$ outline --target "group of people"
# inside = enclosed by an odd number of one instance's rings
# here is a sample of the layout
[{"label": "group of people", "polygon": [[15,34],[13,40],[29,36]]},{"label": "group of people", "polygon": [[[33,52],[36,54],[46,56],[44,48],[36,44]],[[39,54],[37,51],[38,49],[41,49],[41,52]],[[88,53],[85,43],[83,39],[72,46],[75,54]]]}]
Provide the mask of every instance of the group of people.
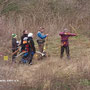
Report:
[{"label": "group of people", "polygon": [[[13,51],[12,60],[14,62],[16,62],[15,57],[16,59],[17,53],[19,46],[21,46],[21,50],[20,53],[23,53],[22,58],[20,62],[26,63],[30,63],[28,64],[32,65],[32,61],[33,57],[36,52],[35,46],[33,38],[33,33],[29,33],[29,35],[26,29],[25,31],[24,29],[23,34],[21,37],[21,43],[19,44],[16,38],[17,38],[17,35],[16,34],[12,34],[12,53]],[[40,29],[37,34],[37,40],[38,46],[40,53],[45,53],[43,51],[45,40],[45,39],[48,35],[47,33],[45,36],[44,32],[44,28],[40,28]]]},{"label": "group of people", "polygon": [[[16,62],[15,57],[17,56],[17,52],[20,45],[21,46],[21,50],[20,53],[24,52],[23,53],[20,63],[21,62],[26,63],[30,63],[28,64],[32,65],[32,61],[33,57],[36,52],[35,46],[33,38],[33,33],[29,33],[29,35],[26,29],[25,31],[24,29],[23,34],[21,37],[21,43],[18,42],[16,38],[17,38],[17,35],[16,34],[12,34],[12,51],[14,54],[12,56],[12,62]],[[64,31],[59,33],[59,34],[61,37],[61,56],[59,57],[63,58],[64,49],[65,51],[66,49],[67,58],[70,59],[69,46],[69,41],[68,40],[70,36],[76,36],[76,34],[72,33],[69,32],[68,29],[64,29]],[[44,46],[44,45],[46,37],[48,37],[48,34],[44,34],[44,28],[39,27],[41,28],[40,29],[37,33],[37,41],[39,50],[41,53],[45,53],[43,52]]]}]

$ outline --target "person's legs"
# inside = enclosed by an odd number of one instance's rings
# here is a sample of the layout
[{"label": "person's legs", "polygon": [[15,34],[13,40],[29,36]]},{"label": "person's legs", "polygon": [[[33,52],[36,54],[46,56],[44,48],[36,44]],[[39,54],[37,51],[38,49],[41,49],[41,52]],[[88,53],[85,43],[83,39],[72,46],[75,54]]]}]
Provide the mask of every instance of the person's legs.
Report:
[{"label": "person's legs", "polygon": [[30,54],[29,59],[29,64],[32,64],[33,55]]},{"label": "person's legs", "polygon": [[41,53],[41,44],[38,44],[38,48]]},{"label": "person's legs", "polygon": [[43,53],[44,45],[42,42],[41,47],[41,53]]},{"label": "person's legs", "polygon": [[44,44],[38,44],[39,51],[42,53],[43,53]]},{"label": "person's legs", "polygon": [[60,58],[64,57],[63,56],[64,50],[64,46],[61,46],[61,53]]},{"label": "person's legs", "polygon": [[66,50],[67,58],[70,59],[70,55],[69,46],[66,46]]},{"label": "person's legs", "polygon": [[29,52],[29,54],[28,58],[29,64],[33,65],[32,64],[32,60],[34,55],[34,52]]},{"label": "person's legs", "polygon": [[24,53],[24,55],[22,57],[21,62],[26,63],[27,63],[28,52]]},{"label": "person's legs", "polygon": [[[12,55],[12,62],[15,62],[15,57],[17,56],[17,52],[16,54]],[[12,50],[13,54],[16,50]]]}]

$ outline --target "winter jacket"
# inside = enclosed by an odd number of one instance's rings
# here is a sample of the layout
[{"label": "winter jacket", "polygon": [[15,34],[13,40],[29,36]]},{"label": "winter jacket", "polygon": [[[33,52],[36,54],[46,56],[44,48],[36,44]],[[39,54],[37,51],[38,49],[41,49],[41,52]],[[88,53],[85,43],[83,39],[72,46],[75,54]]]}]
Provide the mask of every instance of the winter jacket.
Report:
[{"label": "winter jacket", "polygon": [[23,41],[26,39],[24,38],[28,39],[28,34],[24,34],[21,38],[21,47],[23,45]]},{"label": "winter jacket", "polygon": [[71,36],[75,36],[77,35],[73,33],[69,33],[61,32],[58,34],[61,36],[61,40],[62,46],[68,46],[69,45],[68,38]]},{"label": "winter jacket", "polygon": [[22,47],[21,51],[24,51],[25,49],[25,45],[27,44],[28,34],[24,34],[21,38],[21,47]]},{"label": "winter jacket", "polygon": [[34,42],[32,37],[28,37],[28,41],[29,49],[30,52],[34,52],[35,54],[36,51]]},{"label": "winter jacket", "polygon": [[37,34],[37,42],[42,44],[43,43],[45,42],[45,37],[46,39],[47,35],[45,35],[39,31]]},{"label": "winter jacket", "polygon": [[16,50],[18,47],[17,41],[16,38],[12,38],[12,50]]}]

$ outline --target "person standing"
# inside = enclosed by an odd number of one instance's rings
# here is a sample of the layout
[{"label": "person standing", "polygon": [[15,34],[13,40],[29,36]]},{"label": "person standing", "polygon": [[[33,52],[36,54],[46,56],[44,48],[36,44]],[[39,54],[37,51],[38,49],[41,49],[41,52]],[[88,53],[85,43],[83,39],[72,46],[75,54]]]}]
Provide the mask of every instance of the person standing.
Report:
[{"label": "person standing", "polygon": [[33,33],[29,33],[28,36],[28,40],[29,50],[28,54],[29,52],[28,58],[29,64],[32,65],[32,60],[34,55],[36,51],[35,46],[33,39]]},{"label": "person standing", "polygon": [[37,34],[37,39],[38,47],[40,52],[43,53],[44,46],[45,40],[48,35],[48,34],[45,35],[44,33],[45,29],[44,28],[40,28],[40,29]]},{"label": "person standing", "polygon": [[66,50],[67,58],[68,59],[70,59],[70,55],[69,46],[69,40],[68,40],[70,36],[76,36],[76,34],[72,33],[69,32],[67,28],[65,28],[64,31],[59,33],[59,34],[61,37],[61,56],[59,57],[63,58],[64,48]]},{"label": "person standing", "polygon": [[24,29],[23,34],[21,37],[21,52],[25,51],[25,45],[27,44],[28,34],[27,30],[25,30]]},{"label": "person standing", "polygon": [[25,31],[24,29],[23,34],[21,37],[21,52],[25,52],[22,57],[21,62],[26,63],[27,63],[27,60],[29,48],[27,40],[28,40],[28,33],[26,29]]},{"label": "person standing", "polygon": [[17,52],[16,52],[18,49],[18,44],[19,44],[16,38],[17,38],[17,35],[16,34],[12,34],[12,54],[13,52],[12,58],[12,62],[16,62],[15,59],[16,55],[17,57]]}]

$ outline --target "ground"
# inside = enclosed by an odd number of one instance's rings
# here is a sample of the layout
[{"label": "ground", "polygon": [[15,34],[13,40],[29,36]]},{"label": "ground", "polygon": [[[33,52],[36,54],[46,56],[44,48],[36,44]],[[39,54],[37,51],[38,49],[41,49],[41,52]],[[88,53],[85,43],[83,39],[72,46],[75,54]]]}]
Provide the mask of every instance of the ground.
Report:
[{"label": "ground", "polygon": [[[90,54],[90,43],[89,38],[88,38],[84,36],[77,36],[79,37],[74,37],[70,38],[70,49],[71,59],[69,60],[68,61],[65,54],[65,57],[62,59],[60,59],[60,39],[59,37],[57,38],[54,37],[54,39],[48,38],[47,44],[48,42],[47,51],[50,55],[50,57],[48,57],[42,60],[39,60],[39,61],[35,59],[33,61],[33,65],[24,64],[20,64],[18,63],[12,64],[11,61],[7,61],[1,60],[0,67],[0,80],[19,80],[16,82],[0,82],[0,90],[36,90],[90,90],[90,68],[90,60],[89,62],[90,57],[89,52]],[[17,62],[21,59],[19,58],[21,57],[17,58]]]}]

